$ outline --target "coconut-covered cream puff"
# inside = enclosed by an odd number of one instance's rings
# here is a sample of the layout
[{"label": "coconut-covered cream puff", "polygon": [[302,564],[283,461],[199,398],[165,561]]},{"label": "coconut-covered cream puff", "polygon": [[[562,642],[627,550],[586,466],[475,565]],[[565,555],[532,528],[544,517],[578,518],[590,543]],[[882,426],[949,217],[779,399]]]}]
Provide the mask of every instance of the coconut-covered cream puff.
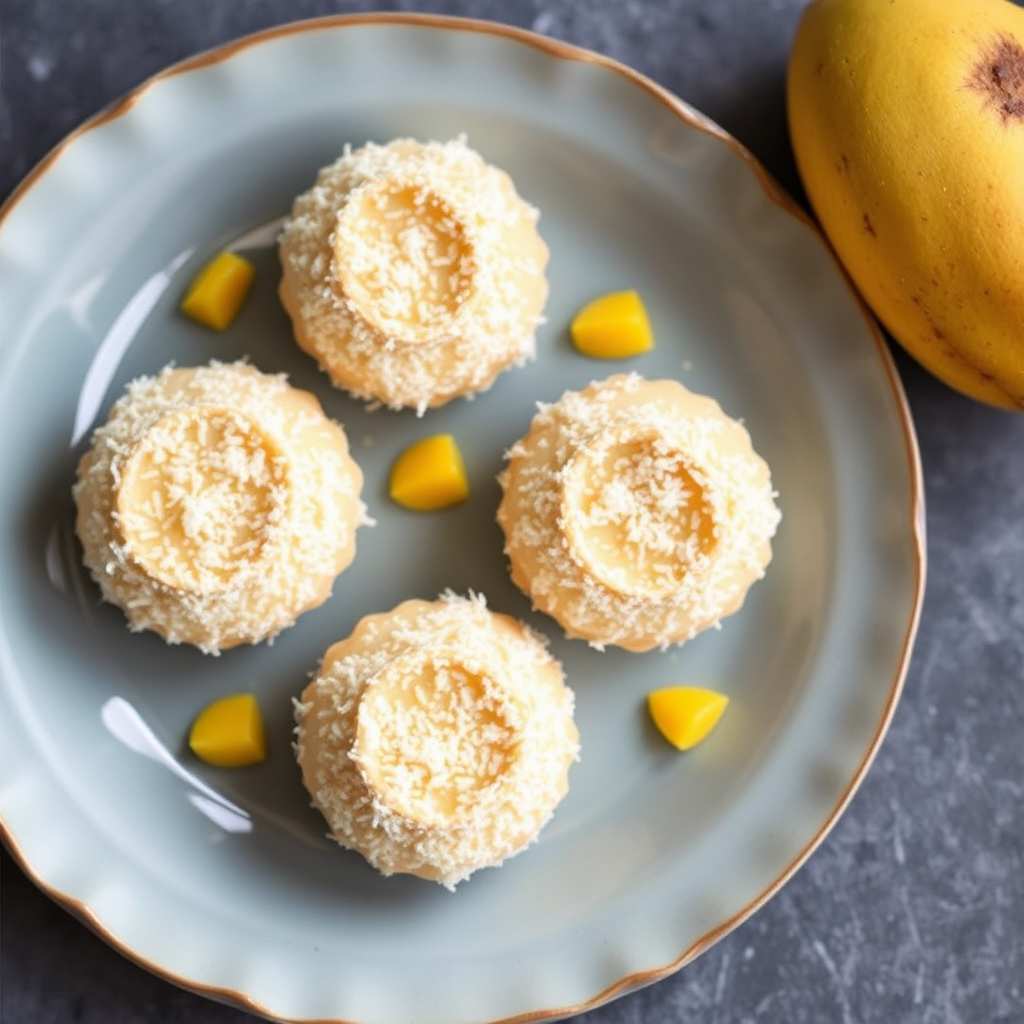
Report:
[{"label": "coconut-covered cream puff", "polygon": [[363,475],[349,455],[344,429],[327,418],[314,395],[290,387],[283,376],[264,375],[247,363],[213,364],[204,367],[172,369],[133,381],[92,438],[91,446],[80,462],[73,493],[77,508],[76,530],[84,548],[84,562],[99,585],[104,598],[122,608],[132,630],[152,629],[171,643],[190,643],[211,654],[239,644],[268,640],[329,597],[334,579],[354,558],[356,528],[367,520],[360,496]]},{"label": "coconut-covered cream puff", "polygon": [[360,853],[383,874],[408,873],[452,887],[478,869],[497,865],[531,843],[568,790],[568,769],[579,753],[572,692],[564,684],[560,664],[547,652],[545,641],[516,619],[490,611],[482,598],[447,595],[436,601],[408,600],[387,613],[362,618],[352,634],[327,650],[318,673],[296,704],[296,753],[305,786],[339,844]]},{"label": "coconut-covered cream puff", "polygon": [[443,143],[400,139],[384,145],[366,144],[321,170],[314,185],[296,199],[280,240],[281,300],[290,316],[298,345],[318,361],[335,385],[355,395],[394,408],[411,407],[419,411],[488,389],[500,372],[531,357],[548,290],[545,274],[549,251],[537,231],[538,211],[519,197],[508,174],[488,164],[461,139]]},{"label": "coconut-covered cream puff", "polygon": [[527,434],[513,446],[499,480],[504,493],[498,511],[513,581],[570,636],[588,640],[594,646],[614,645],[636,652],[682,643],[740,608],[752,583],[764,574],[779,519],[767,463],[754,452],[747,429],[724,414],[715,400],[693,393],[673,380],[647,381],[636,375],[617,375],[540,407]]}]

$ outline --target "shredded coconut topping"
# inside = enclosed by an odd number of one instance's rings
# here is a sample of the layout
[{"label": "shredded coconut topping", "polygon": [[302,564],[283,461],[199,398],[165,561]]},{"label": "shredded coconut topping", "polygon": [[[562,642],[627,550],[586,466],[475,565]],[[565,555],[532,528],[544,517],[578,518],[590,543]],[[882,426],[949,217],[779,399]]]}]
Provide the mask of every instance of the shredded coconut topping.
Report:
[{"label": "shredded coconut topping", "polygon": [[349,455],[343,429],[326,418],[313,396],[289,387],[284,377],[264,375],[245,363],[213,363],[204,368],[165,369],[157,376],[134,380],[93,437],[91,448],[81,460],[73,493],[78,509],[76,527],[83,545],[85,562],[107,600],[122,607],[133,630],[153,629],[171,643],[190,642],[210,654],[236,644],[269,639],[328,596],[334,579],[353,559],[356,527],[367,521],[359,496],[363,476]]},{"label": "shredded coconut topping", "polygon": [[532,842],[568,789],[567,769],[578,755],[578,736],[573,721],[573,696],[542,639],[516,620],[489,611],[482,597],[461,598],[448,593],[436,602],[406,601],[390,613],[363,618],[351,636],[327,651],[319,672],[296,705],[296,752],[307,788],[339,844],[362,853],[381,873],[409,872],[452,887],[482,866],[495,866]]},{"label": "shredded coconut topping", "polygon": [[279,244],[283,268],[280,296],[291,317],[299,345],[317,359],[335,385],[394,408],[415,407],[418,411],[489,388],[500,371],[534,357],[536,331],[547,295],[547,248],[537,232],[538,211],[520,198],[507,174],[488,164],[460,138],[444,144],[401,139],[382,146],[371,143],[353,152],[348,146],[337,162],[321,170],[314,186],[296,199]]},{"label": "shredded coconut topping", "polygon": [[194,407],[166,415],[150,428],[125,461],[114,507],[127,545],[140,567],[167,585],[196,592],[213,592],[230,585],[232,577],[258,558],[286,514],[289,486],[287,460],[274,452],[272,444],[250,418],[234,410]]},{"label": "shredded coconut topping", "polygon": [[583,637],[596,646],[612,644],[639,651],[683,642],[739,608],[750,585],[763,575],[771,556],[770,542],[780,521],[767,465],[752,449],[746,428],[726,416],[712,399],[695,395],[674,381],[647,382],[635,375],[620,375],[564,395],[556,404],[541,405],[527,435],[513,446],[500,479],[504,494],[497,516],[505,535],[513,580],[541,610],[555,617],[571,636]]}]

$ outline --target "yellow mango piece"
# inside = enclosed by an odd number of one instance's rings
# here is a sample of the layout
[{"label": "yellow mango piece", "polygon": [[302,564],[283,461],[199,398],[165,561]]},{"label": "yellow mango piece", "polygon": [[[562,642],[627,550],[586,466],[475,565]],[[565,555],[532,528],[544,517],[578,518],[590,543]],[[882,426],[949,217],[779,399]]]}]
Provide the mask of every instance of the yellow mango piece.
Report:
[{"label": "yellow mango piece", "polygon": [[250,290],[255,274],[255,269],[249,261],[233,253],[222,252],[207,264],[193,280],[181,305],[182,311],[194,320],[218,331],[224,331],[235,318]]},{"label": "yellow mango piece", "polygon": [[665,738],[680,750],[687,750],[704,740],[716,726],[730,701],[725,694],[702,688],[681,686],[659,689],[648,694],[648,708],[654,723]]},{"label": "yellow mango piece", "polygon": [[221,767],[240,767],[262,762],[266,756],[266,744],[263,722],[255,696],[247,692],[223,698],[207,706],[196,719],[190,732],[189,745],[198,757],[210,764]]},{"label": "yellow mango piece", "polygon": [[594,300],[582,308],[573,319],[570,330],[572,341],[579,352],[592,358],[617,359],[635,356],[651,349],[655,343],[644,303],[636,291],[631,290],[606,294]]},{"label": "yellow mango piece", "polygon": [[400,454],[391,471],[389,490],[391,498],[402,507],[418,511],[430,511],[444,508],[464,501],[469,495],[469,487],[461,454],[452,435],[443,434],[429,437],[415,443]]}]

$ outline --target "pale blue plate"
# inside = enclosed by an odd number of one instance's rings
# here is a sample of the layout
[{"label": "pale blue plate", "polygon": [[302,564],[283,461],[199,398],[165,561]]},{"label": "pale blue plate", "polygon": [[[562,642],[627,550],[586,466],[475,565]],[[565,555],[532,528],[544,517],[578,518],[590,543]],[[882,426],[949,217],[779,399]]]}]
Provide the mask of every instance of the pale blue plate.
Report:
[{"label": "pale blue plate", "polygon": [[[30,176],[3,211],[0,231],[0,431],[6,438],[0,529],[0,831],[30,876],[129,956],[173,981],[271,1016],[379,1024],[456,1024],[576,1012],[678,968],[752,912],[784,882],[835,822],[870,762],[894,709],[915,631],[924,573],[920,468],[906,404],[884,346],[817,234],[740,147],[700,115],[637,74],[594,55],[499,26],[426,18],[376,16],[299,24],[246,40],[167,71],[71,136]],[[89,431],[132,377],[164,366],[243,357],[315,391],[346,428],[366,475],[366,500],[378,526],[360,532],[357,558],[327,603],[269,646],[231,651],[216,659],[128,631],[79,566],[68,489]],[[454,893],[412,878],[385,879],[325,840],[290,756],[291,703],[326,647],[365,614],[446,589],[483,591],[494,608],[524,617],[550,636],[576,693],[583,752],[567,798],[537,844],[499,870],[481,871]],[[740,613],[678,651],[635,656],[567,641],[509,584],[494,516],[503,451],[526,429],[536,403],[620,369],[679,378],[743,419],[772,468],[784,515],[773,564]],[[371,413],[335,390],[294,345],[277,299],[274,223],[342,146],[403,135],[443,139],[459,134],[513,176],[522,194],[538,206],[551,252],[551,297],[535,363],[503,375],[489,394],[426,415]],[[466,506],[430,516],[402,512],[386,500],[385,477],[394,455],[413,438],[450,430],[462,444],[475,491]],[[261,698],[272,748],[265,766],[232,772],[203,767],[184,748],[189,721],[213,697],[250,688]],[[599,292],[636,286],[648,303],[658,341],[656,351],[622,365],[591,362],[573,352],[565,330],[574,311]],[[190,276],[223,246],[243,250],[259,267],[255,292],[232,329],[220,336],[186,321],[175,309]],[[732,695],[728,714],[708,742],[685,756],[670,750],[646,720],[646,691],[672,683],[708,684]]]}]

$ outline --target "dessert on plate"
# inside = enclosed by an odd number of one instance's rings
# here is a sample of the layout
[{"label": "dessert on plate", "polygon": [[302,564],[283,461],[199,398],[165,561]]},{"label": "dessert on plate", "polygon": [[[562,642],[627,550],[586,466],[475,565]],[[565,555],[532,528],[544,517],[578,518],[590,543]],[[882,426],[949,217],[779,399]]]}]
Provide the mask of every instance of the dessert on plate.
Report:
[{"label": "dessert on plate", "polygon": [[247,363],[213,363],[207,366],[173,369],[133,381],[92,437],[91,446],[79,463],[73,494],[77,508],[76,529],[84,550],[84,561],[107,600],[121,607],[132,630],[154,630],[170,643],[190,643],[209,653],[270,639],[329,596],[335,577],[353,561],[356,528],[367,521],[360,495],[363,474],[349,455],[344,429],[326,417],[313,394],[290,387],[283,376],[263,374]]},{"label": "dessert on plate", "polygon": [[532,357],[548,289],[545,274],[549,251],[537,231],[538,211],[519,196],[509,175],[488,163],[461,138],[444,143],[403,139],[346,150],[337,161],[321,170],[313,187],[296,198],[280,239],[281,300],[292,321],[296,341],[328,373],[333,383],[359,397],[395,408],[412,407],[419,412],[489,388],[499,373]]},{"label": "dessert on plate", "polygon": [[307,790],[338,843],[361,854],[383,874],[408,873],[452,887],[481,867],[496,866],[531,843],[568,790],[568,769],[579,753],[572,692],[565,685],[560,664],[547,652],[545,641],[516,619],[490,611],[481,596],[461,597],[448,593],[435,601],[407,600],[389,612],[363,617],[350,636],[331,647],[296,705],[296,754]]},{"label": "dessert on plate", "polygon": [[762,576],[771,558],[771,542],[780,519],[766,462],[754,452],[746,427],[725,415],[715,400],[692,392],[674,380],[649,381],[634,374],[613,376],[540,407],[526,435],[514,444],[499,480],[504,491],[498,512],[513,581],[572,637],[583,638],[595,646],[615,645],[636,652],[682,643],[739,609],[751,584]]}]

